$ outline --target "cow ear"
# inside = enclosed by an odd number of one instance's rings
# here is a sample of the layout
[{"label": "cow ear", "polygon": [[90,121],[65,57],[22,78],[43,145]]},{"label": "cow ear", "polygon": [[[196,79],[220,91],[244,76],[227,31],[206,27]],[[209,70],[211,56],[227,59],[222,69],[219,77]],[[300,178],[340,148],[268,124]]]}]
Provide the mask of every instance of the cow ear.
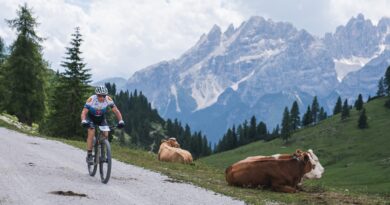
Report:
[{"label": "cow ear", "polygon": [[161,142],[162,143],[166,142],[167,140],[166,139],[162,139]]},{"label": "cow ear", "polygon": [[305,154],[304,157],[304,161],[306,162],[310,161],[310,159],[309,155]]},{"label": "cow ear", "polygon": [[298,155],[304,152],[301,151],[303,150],[298,149],[297,148],[296,152]]}]

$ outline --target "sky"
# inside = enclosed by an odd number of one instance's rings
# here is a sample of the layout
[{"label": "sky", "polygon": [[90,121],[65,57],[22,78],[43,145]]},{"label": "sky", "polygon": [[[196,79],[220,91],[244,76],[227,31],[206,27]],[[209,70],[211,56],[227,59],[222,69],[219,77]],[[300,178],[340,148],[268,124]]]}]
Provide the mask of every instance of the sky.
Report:
[{"label": "sky", "polygon": [[46,39],[42,44],[44,48],[44,58],[49,62],[51,69],[64,71],[60,65],[65,55],[65,48],[68,47],[75,27],[80,27],[84,41],[81,48],[83,52],[82,57],[93,75],[92,80],[96,81],[110,77],[122,77],[127,79],[135,72],[150,65],[166,60],[177,58],[197,42],[202,34],[208,32],[214,25],[218,25],[224,30],[231,24],[237,27],[251,16],[259,16],[276,21],[290,22],[299,29],[304,29],[320,38],[327,32],[334,32],[337,26],[345,24],[352,17],[360,13],[372,20],[375,25],[381,17],[390,16],[390,0],[271,0],[173,0],[104,0],[0,0],[0,35],[9,46],[15,39],[15,32],[9,28],[3,19],[15,19],[17,7],[25,2],[32,8],[40,24],[37,30],[39,35]]}]

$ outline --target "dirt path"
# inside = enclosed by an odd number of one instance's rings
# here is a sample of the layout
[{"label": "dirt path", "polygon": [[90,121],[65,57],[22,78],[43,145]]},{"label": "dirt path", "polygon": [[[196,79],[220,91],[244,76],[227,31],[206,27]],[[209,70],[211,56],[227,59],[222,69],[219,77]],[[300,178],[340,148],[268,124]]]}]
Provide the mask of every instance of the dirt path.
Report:
[{"label": "dirt path", "polygon": [[32,204],[41,205],[62,204],[66,205],[73,204],[124,204],[128,205],[133,204],[151,205],[162,204],[245,204],[242,202],[186,183],[177,183],[166,176],[114,160],[113,165],[112,177],[107,185],[101,184],[99,176],[91,177],[87,174],[84,151],[59,142],[36,137],[32,137],[0,127],[0,204]]}]

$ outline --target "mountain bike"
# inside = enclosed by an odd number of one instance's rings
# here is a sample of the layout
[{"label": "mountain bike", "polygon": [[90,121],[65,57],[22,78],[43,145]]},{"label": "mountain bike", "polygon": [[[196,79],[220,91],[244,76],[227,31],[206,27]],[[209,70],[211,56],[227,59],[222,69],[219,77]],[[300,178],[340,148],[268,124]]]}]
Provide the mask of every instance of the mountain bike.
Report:
[{"label": "mountain bike", "polygon": [[97,132],[94,138],[93,143],[93,154],[92,154],[94,163],[93,164],[89,164],[87,163],[89,174],[91,176],[95,176],[97,169],[98,164],[99,166],[99,170],[100,174],[101,182],[105,184],[109,181],[111,172],[112,163],[111,154],[111,150],[109,141],[104,136],[104,131],[109,131],[113,130],[118,127],[116,126],[98,126]]}]

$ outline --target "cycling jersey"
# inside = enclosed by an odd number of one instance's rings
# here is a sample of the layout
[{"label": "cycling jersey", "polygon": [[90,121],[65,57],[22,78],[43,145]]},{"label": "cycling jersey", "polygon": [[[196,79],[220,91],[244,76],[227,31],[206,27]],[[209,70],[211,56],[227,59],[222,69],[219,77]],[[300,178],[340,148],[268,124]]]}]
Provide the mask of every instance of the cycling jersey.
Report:
[{"label": "cycling jersey", "polygon": [[104,119],[104,115],[106,112],[108,107],[112,107],[111,108],[115,107],[114,101],[108,96],[106,96],[103,102],[100,102],[98,99],[97,95],[92,95],[87,101],[85,105],[83,106],[89,110],[88,115],[91,119],[99,119],[99,121],[103,120]]}]

